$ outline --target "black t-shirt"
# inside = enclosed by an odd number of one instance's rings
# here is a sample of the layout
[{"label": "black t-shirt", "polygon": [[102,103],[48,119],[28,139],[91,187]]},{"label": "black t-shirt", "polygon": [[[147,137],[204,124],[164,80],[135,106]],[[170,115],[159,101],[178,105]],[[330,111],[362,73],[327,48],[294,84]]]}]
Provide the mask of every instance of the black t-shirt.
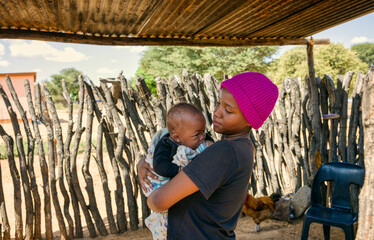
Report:
[{"label": "black t-shirt", "polygon": [[197,192],[183,199],[168,209],[168,239],[235,239],[235,235],[234,231],[244,202],[253,166],[253,160],[254,148],[252,143],[249,139],[243,138],[230,141],[221,140],[209,147],[195,158],[190,164],[186,166],[183,170],[199,189]]}]

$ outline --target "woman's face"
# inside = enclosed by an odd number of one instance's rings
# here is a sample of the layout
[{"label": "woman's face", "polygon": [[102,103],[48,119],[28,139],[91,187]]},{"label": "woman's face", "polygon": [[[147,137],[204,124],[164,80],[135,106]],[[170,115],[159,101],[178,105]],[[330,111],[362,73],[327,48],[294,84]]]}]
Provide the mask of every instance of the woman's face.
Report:
[{"label": "woman's face", "polygon": [[239,107],[234,97],[226,88],[222,88],[217,105],[214,112],[213,121],[213,127],[215,132],[226,135],[233,135],[243,133],[248,133],[250,129],[250,125],[246,120]]}]

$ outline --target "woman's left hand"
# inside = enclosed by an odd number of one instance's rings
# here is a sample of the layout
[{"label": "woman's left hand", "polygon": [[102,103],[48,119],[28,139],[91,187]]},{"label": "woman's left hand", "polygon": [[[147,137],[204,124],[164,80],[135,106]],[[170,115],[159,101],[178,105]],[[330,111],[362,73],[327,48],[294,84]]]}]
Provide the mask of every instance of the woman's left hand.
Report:
[{"label": "woman's left hand", "polygon": [[145,162],[145,157],[144,157],[140,159],[137,165],[138,174],[138,178],[141,186],[144,191],[146,192],[147,190],[145,186],[145,184],[146,184],[151,187],[153,187],[152,183],[151,182],[148,178],[147,176],[148,176],[154,179],[157,179],[157,177],[153,172],[152,173],[153,169],[149,164],[150,163]]}]

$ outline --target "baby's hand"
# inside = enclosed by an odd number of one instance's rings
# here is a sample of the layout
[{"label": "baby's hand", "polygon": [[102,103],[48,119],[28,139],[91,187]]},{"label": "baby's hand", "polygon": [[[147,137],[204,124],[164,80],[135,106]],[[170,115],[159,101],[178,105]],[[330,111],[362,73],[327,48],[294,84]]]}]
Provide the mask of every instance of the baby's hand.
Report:
[{"label": "baby's hand", "polygon": [[207,140],[205,142],[206,147],[207,147],[211,146],[214,142]]}]

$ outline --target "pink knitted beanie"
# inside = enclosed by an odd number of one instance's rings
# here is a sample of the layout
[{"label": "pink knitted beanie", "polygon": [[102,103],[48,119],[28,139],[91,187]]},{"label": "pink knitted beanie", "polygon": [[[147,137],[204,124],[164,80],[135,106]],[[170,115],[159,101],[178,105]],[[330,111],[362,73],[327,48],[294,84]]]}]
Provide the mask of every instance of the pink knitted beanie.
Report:
[{"label": "pink knitted beanie", "polygon": [[260,128],[264,122],[268,117],[271,113],[276,103],[278,96],[278,89],[276,85],[262,73],[252,72],[246,72],[237,75],[231,78],[226,80],[221,83],[221,89],[224,87],[233,95],[238,105],[244,116],[250,125],[255,129]]}]

